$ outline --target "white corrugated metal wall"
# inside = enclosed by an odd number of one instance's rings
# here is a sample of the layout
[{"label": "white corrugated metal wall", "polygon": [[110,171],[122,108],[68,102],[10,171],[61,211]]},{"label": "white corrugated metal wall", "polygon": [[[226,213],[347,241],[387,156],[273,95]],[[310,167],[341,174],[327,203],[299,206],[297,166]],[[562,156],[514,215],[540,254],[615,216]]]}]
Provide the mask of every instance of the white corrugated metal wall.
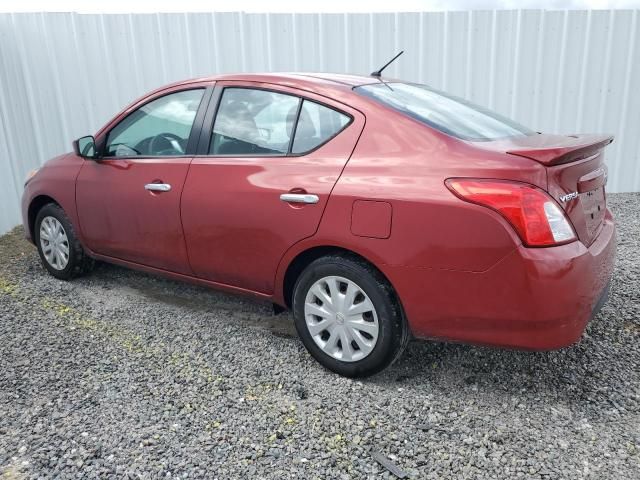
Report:
[{"label": "white corrugated metal wall", "polygon": [[54,155],[70,150],[71,139],[93,132],[130,101],[153,88],[174,80],[226,72],[281,71],[329,71],[367,74],[403,48],[406,52],[386,73],[403,79],[424,82],[487,106],[538,130],[563,133],[604,132],[615,134],[618,142],[608,149],[609,191],[639,191],[640,187],[640,37],[637,11],[554,11],[530,10],[377,14],[249,14],[245,13],[126,15],[30,14],[0,14],[0,229],[0,233],[19,223],[19,200],[25,174]]}]

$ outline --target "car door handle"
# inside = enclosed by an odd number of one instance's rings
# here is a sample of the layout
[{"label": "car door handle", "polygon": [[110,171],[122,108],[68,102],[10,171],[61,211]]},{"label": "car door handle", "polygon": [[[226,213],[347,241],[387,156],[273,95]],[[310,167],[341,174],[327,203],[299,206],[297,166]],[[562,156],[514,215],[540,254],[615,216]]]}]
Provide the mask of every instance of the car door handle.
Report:
[{"label": "car door handle", "polygon": [[287,193],[280,195],[280,200],[290,203],[297,203],[314,204],[319,202],[319,196],[312,194],[299,194]]},{"label": "car door handle", "polygon": [[167,192],[171,190],[171,186],[170,184],[160,183],[152,183],[144,185],[144,189],[150,191]]}]

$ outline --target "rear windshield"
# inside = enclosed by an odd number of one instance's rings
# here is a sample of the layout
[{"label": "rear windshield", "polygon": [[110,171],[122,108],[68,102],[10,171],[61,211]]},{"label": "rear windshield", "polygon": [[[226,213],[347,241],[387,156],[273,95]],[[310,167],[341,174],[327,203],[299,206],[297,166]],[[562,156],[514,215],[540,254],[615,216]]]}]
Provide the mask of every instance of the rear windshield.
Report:
[{"label": "rear windshield", "polygon": [[485,141],[517,136],[527,136],[537,133],[509,119],[462,99],[431,88],[424,85],[393,82],[377,83],[356,87],[355,91],[392,108],[446,134],[468,141]]}]

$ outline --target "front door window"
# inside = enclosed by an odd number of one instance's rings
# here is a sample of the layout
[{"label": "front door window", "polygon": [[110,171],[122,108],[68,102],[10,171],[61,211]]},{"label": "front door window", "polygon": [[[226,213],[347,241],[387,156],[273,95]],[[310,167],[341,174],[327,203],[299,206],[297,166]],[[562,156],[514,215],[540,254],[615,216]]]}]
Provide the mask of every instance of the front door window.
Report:
[{"label": "front door window", "polygon": [[166,156],[176,156],[185,155],[188,141],[197,111],[205,89],[193,89],[173,93],[156,99],[144,105],[130,114],[110,131],[107,140],[105,152],[105,157]]}]

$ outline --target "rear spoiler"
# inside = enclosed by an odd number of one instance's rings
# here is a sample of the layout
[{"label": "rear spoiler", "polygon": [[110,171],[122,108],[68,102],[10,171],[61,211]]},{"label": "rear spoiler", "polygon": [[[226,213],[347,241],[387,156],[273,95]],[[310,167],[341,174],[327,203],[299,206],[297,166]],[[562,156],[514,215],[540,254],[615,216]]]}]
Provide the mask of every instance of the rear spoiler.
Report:
[{"label": "rear spoiler", "polygon": [[593,155],[613,141],[614,137],[610,135],[596,135],[586,134],[584,135],[570,135],[563,138],[563,141],[556,146],[551,145],[540,148],[525,148],[508,150],[506,153],[531,159],[536,161],[546,166],[553,166],[577,161]]}]

